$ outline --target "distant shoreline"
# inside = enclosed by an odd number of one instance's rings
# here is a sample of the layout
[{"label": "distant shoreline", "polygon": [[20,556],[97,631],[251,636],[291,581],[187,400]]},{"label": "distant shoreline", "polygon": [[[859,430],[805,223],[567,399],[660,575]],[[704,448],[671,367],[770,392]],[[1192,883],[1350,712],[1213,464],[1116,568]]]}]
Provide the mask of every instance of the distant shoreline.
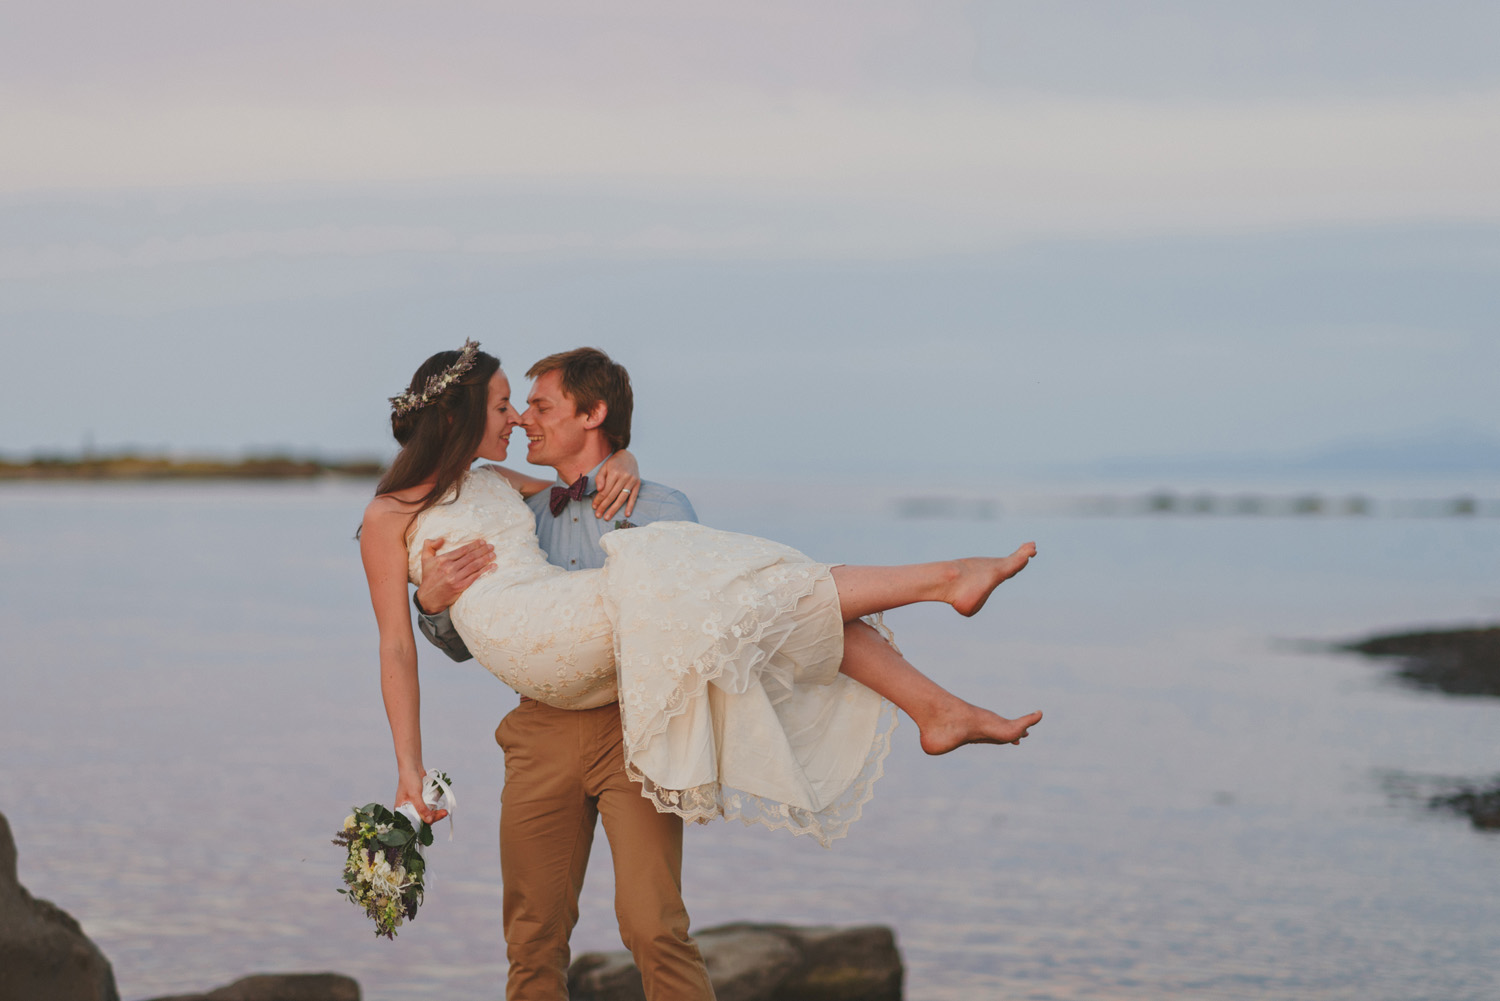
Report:
[{"label": "distant shoreline", "polygon": [[168,480],[243,479],[270,480],[306,479],[328,476],[375,478],[385,469],[384,463],[372,459],[334,460],[284,455],[251,456],[235,460],[207,457],[175,457],[119,453],[76,457],[62,456],[37,456],[27,459],[0,459],[0,482],[33,481]]}]

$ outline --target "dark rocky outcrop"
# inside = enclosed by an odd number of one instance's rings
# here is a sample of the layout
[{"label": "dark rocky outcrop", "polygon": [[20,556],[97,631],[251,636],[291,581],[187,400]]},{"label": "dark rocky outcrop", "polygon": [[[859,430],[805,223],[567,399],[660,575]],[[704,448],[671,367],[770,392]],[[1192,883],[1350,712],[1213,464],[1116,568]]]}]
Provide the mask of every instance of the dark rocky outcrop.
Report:
[{"label": "dark rocky outcrop", "polygon": [[356,981],[346,976],[330,973],[306,974],[265,974],[246,977],[207,993],[176,995],[158,998],[152,1001],[360,1001],[361,993]]},{"label": "dark rocky outcrop", "polygon": [[1431,811],[1467,817],[1475,829],[1483,832],[1500,834],[1500,775],[1478,779],[1390,772],[1380,778],[1386,792],[1394,801],[1418,804]]},{"label": "dark rocky outcrop", "polygon": [[[901,1001],[904,970],[892,931],[883,925],[841,928],[739,923],[706,929],[695,935],[719,1001]],[[628,951],[582,955],[569,967],[569,992],[574,1001],[645,1001],[640,976]]]},{"label": "dark rocky outcrop", "polygon": [[1429,808],[1461,814],[1468,817],[1475,828],[1487,831],[1500,831],[1500,779],[1496,779],[1488,787],[1476,784],[1462,783],[1453,791],[1431,796],[1428,801]]},{"label": "dark rocky outcrop", "polygon": [[118,1001],[119,996],[110,964],[73,918],[49,902],[36,899],[19,883],[17,872],[17,851],[7,819],[0,813],[0,1001]]},{"label": "dark rocky outcrop", "polygon": [[1380,636],[1345,645],[1344,649],[1374,657],[1399,659],[1397,675],[1402,681],[1416,687],[1459,695],[1500,696],[1500,627],[1412,632]]}]

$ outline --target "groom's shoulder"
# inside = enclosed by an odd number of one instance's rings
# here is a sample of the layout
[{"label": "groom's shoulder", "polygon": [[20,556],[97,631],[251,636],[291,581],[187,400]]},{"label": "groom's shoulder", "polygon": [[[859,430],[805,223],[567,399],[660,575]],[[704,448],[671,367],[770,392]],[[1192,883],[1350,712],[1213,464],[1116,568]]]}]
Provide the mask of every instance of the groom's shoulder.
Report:
[{"label": "groom's shoulder", "polygon": [[679,490],[656,482],[643,480],[640,485],[638,500],[630,520],[640,525],[650,521],[697,521],[697,517],[689,498]]}]

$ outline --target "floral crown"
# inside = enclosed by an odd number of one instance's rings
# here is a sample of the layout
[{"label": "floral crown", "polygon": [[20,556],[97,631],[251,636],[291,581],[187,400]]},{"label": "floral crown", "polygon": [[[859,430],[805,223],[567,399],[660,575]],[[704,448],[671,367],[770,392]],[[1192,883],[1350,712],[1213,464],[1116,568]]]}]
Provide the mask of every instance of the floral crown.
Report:
[{"label": "floral crown", "polygon": [[398,417],[424,408],[433,402],[473,367],[479,347],[479,343],[467,338],[455,362],[440,372],[429,377],[419,394],[409,389],[401,394],[390,399],[393,415]]}]

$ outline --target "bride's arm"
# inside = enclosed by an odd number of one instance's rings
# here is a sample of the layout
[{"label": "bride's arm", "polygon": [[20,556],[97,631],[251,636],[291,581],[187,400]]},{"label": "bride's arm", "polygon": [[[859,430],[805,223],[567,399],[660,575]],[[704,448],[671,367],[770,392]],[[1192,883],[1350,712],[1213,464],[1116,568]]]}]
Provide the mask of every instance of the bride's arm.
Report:
[{"label": "bride's arm", "polygon": [[608,520],[622,510],[627,519],[634,511],[641,483],[638,464],[633,454],[623,449],[614,453],[601,467],[596,479],[593,506],[596,517]]},{"label": "bride's arm", "polygon": [[[596,478],[593,505],[596,516],[602,519],[610,518],[623,509],[626,518],[633,513],[641,484],[637,459],[627,450],[621,450],[612,454],[602,465]],[[502,476],[524,497],[529,497],[554,485],[555,481],[538,479],[500,465],[491,465],[493,469]]]},{"label": "bride's arm", "polygon": [[382,694],[391,730],[398,769],[398,786],[394,805],[410,802],[424,821],[430,824],[446,815],[446,811],[434,811],[422,800],[423,766],[420,726],[420,700],[416,651],[407,602],[407,561],[404,534],[412,515],[390,498],[376,498],[366,509],[360,536],[361,553],[378,627]]},{"label": "bride's arm", "polygon": [[508,481],[512,487],[524,497],[529,497],[553,485],[554,481],[533,477],[497,464],[490,464],[487,468],[492,469]]}]

